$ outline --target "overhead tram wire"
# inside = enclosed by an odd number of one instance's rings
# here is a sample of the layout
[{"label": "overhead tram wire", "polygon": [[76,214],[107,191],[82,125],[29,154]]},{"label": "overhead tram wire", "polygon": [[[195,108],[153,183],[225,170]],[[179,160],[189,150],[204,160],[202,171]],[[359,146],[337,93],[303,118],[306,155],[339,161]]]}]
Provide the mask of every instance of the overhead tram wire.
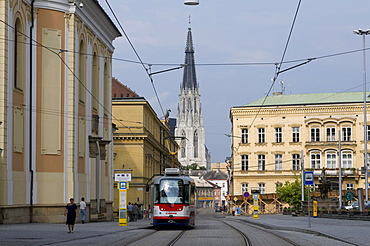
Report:
[{"label": "overhead tram wire", "polygon": [[[124,124],[118,119],[109,111],[105,108],[103,104],[97,99],[81,81],[78,77],[74,72],[62,58],[61,55],[60,57],[61,52],[57,52],[53,50],[62,51],[59,49],[52,49],[33,39],[32,40],[36,45],[37,46],[46,49],[52,53],[58,56],[61,61],[68,71],[70,71],[75,79],[78,80],[79,84],[81,84],[89,95],[91,95],[91,96],[93,100],[97,100],[97,103],[110,115],[112,119],[114,119],[118,122],[123,126],[127,128],[128,128],[132,135],[133,134],[134,134],[131,129]],[[15,28],[2,20],[0,20],[0,22],[4,23],[5,25],[14,30],[15,30]],[[31,40],[29,36],[25,34],[20,31],[17,31],[17,32],[30,40]],[[45,111],[41,109],[36,108],[34,109],[35,111],[33,112],[41,112],[45,113],[46,109]],[[52,115],[57,115],[57,113],[53,113]],[[48,114],[52,114],[50,110]],[[63,116],[66,114],[62,112]],[[33,110],[31,107],[29,110]],[[140,147],[144,148],[142,145]],[[87,116],[85,119],[87,120]],[[69,118],[68,114],[67,115]]]},{"label": "overhead tram wire", "polygon": [[[324,59],[330,57],[345,55],[360,52],[365,49],[358,49],[350,51],[343,52],[330,54],[306,59],[301,59],[282,62],[282,64],[287,63],[298,62],[306,60],[320,59]],[[220,65],[218,66],[227,65],[225,66],[232,65],[262,65],[277,64],[273,63],[266,62],[260,63],[254,62],[252,63],[222,63],[216,64],[218,63],[208,64],[194,64],[197,66],[215,66]],[[35,42],[34,46],[41,47],[47,49],[51,52],[60,57],[60,49],[45,46],[40,43],[33,40]],[[57,112],[54,113],[47,109],[34,109],[38,112],[49,114],[57,115]],[[73,50],[72,51],[68,50],[64,50],[62,51],[87,55],[91,55],[92,54],[78,52]],[[177,64],[172,64],[150,64],[153,65],[179,65]],[[13,29],[13,27],[6,23],[2,20],[0,20],[4,24]],[[139,63],[139,62],[121,59],[119,60],[130,62]],[[342,92],[344,92],[357,88],[359,86],[356,86]],[[19,33],[28,38],[29,38],[27,35],[19,31]],[[14,40],[10,39],[0,39],[9,41],[14,42]],[[31,45],[30,43],[24,42],[20,42],[26,45]],[[65,113],[61,113],[65,116],[72,117]],[[90,94],[92,93],[85,87],[86,91]],[[73,75],[79,80],[74,73]],[[366,51],[370,48],[365,48]],[[116,118],[113,115],[112,119]],[[69,68],[67,64],[64,65]],[[15,105],[10,107],[17,107]],[[111,58],[114,59],[120,59],[118,58]],[[99,57],[104,57],[103,55]],[[121,123],[123,126],[125,125]]]},{"label": "overhead tram wire", "polygon": [[[272,78],[272,83],[266,95],[263,100],[258,112],[257,113],[250,126],[251,127],[262,109],[262,108],[276,81],[278,77],[281,72],[281,67],[283,63],[286,53],[290,40],[293,30],[297,17],[299,9],[300,9],[301,1],[302,0],[299,0],[299,1],[294,17],[285,46],[282,57],[280,61],[280,62],[275,64],[275,74],[273,80]],[[298,65],[294,66],[295,67],[305,64],[311,61],[313,59],[308,60],[308,61]],[[293,67],[289,69],[285,69],[285,71],[292,69]]]},{"label": "overhead tram wire", "polygon": [[112,13],[114,17],[121,29],[126,38],[135,54],[139,61],[142,66],[147,74],[150,80],[155,94],[160,107],[163,115],[165,114],[162,106],[157,92],[152,77],[149,72],[148,69],[143,62],[141,58],[136,50],[127,34],[121,24],[113,10],[110,5],[108,1],[109,0],[105,0],[106,3]]},{"label": "overhead tram wire", "polygon": [[[325,55],[307,58],[303,58],[294,60],[284,61],[280,64],[287,64],[291,63],[304,62],[310,60],[318,60],[338,56],[361,52],[365,50],[370,50],[370,48],[363,49],[359,49],[341,52]],[[271,65],[275,65],[279,62],[241,62],[239,63],[197,63],[193,66],[256,66]],[[145,65],[158,66],[182,66],[178,63],[148,63],[144,62]],[[110,59],[123,62],[138,64],[142,63],[137,61],[121,58],[113,57]],[[71,50],[63,50],[63,52],[67,52],[71,53],[80,54],[88,56],[92,56],[92,54],[88,53]],[[34,46],[38,46],[61,52],[60,49],[49,47],[42,45],[33,44]],[[11,39],[0,38],[0,40],[5,40],[15,42],[15,40]],[[30,45],[29,43],[20,41],[16,41],[26,45]],[[97,57],[104,58],[109,58],[102,55],[98,55]],[[4,23],[1,19],[0,22]],[[282,73],[284,70],[279,72]]]}]

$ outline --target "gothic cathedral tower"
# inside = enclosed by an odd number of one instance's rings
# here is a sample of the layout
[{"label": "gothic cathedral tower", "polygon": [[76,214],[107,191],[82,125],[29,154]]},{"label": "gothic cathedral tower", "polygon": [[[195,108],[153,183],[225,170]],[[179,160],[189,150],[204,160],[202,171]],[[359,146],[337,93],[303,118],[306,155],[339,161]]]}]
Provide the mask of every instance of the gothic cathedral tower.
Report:
[{"label": "gothic cathedral tower", "polygon": [[197,82],[194,59],[194,52],[191,29],[189,25],[187,36],[187,40],[185,54],[185,65],[182,84],[181,83],[180,90],[179,101],[175,132],[175,136],[184,137],[184,140],[178,142],[181,147],[178,156],[179,162],[184,166],[196,163],[200,167],[204,167],[209,168],[209,154],[205,145],[205,134],[203,125],[203,121],[199,90],[199,86]]}]

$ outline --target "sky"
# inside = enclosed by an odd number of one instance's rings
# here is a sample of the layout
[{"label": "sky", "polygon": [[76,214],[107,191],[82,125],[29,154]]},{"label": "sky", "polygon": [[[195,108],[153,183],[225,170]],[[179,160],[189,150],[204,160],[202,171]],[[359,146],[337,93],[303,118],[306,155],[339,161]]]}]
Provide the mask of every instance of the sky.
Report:
[{"label": "sky", "polygon": [[[363,91],[363,37],[353,34],[354,29],[370,30],[370,5],[366,0],[346,1],[342,0],[332,1],[313,0],[307,1],[279,0],[280,1],[243,0],[199,0],[199,6],[188,6],[181,0],[98,0],[123,35],[114,41],[113,67],[112,72],[113,76],[150,102],[158,117],[162,117],[167,109],[171,109],[171,118],[176,118],[180,89],[183,73],[182,69],[153,75],[153,85],[128,40],[132,43],[136,52],[147,68],[147,64],[152,64],[151,71],[155,72],[177,67],[184,62],[186,40],[190,16],[194,47],[197,79],[200,89],[206,144],[211,154],[211,162],[224,162],[227,157],[231,156],[231,139],[224,134],[230,134],[231,126],[229,115],[231,107],[243,105],[266,96],[271,88],[270,94],[284,90],[284,94],[325,93],[335,93],[355,91]],[[275,64],[283,60],[281,71],[299,64],[310,58],[317,58],[306,64],[279,74],[274,84],[272,80],[275,76]],[[370,35],[365,39],[366,47],[370,47]],[[114,17],[107,4],[113,9],[118,21]],[[366,61],[370,65],[369,55],[366,55]]]}]

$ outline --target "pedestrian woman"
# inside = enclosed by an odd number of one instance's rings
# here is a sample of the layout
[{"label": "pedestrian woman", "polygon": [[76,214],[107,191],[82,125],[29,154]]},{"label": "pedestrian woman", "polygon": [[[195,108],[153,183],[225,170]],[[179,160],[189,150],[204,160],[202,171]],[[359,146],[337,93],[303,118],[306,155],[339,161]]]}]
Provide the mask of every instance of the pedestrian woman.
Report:
[{"label": "pedestrian woman", "polygon": [[75,222],[77,213],[76,214],[77,209],[77,205],[74,203],[74,199],[72,197],[70,200],[70,203],[67,204],[65,212],[66,220],[66,224],[68,227],[68,233],[73,233],[74,227]]}]

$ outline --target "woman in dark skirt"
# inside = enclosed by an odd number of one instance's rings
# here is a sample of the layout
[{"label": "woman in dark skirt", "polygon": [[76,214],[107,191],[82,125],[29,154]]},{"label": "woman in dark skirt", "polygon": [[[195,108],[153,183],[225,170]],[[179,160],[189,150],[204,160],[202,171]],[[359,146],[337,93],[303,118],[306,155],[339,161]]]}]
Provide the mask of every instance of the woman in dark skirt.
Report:
[{"label": "woman in dark skirt", "polygon": [[77,209],[77,205],[74,203],[74,199],[72,197],[70,200],[70,203],[67,204],[65,212],[65,216],[67,216],[66,220],[66,224],[68,227],[68,233],[73,233],[74,227],[75,222],[77,213],[76,214]]}]

